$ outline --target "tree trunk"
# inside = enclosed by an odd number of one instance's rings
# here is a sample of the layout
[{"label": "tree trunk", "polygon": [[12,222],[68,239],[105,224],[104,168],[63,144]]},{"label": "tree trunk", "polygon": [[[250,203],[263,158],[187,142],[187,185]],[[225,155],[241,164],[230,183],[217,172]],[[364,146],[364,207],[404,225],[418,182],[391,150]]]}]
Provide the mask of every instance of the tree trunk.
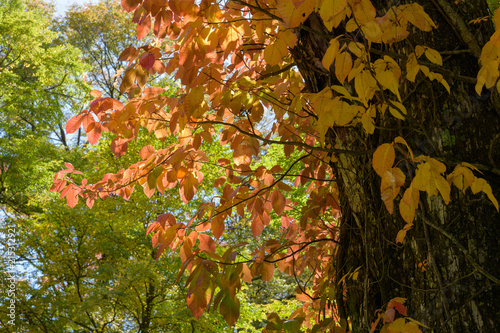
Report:
[{"label": "tree trunk", "polygon": [[[499,332],[500,298],[499,240],[500,215],[485,195],[473,195],[469,189],[466,195],[452,186],[451,201],[447,206],[441,198],[422,194],[413,227],[407,234],[403,244],[395,243],[396,235],[406,224],[397,211],[391,216],[382,202],[380,192],[380,177],[373,172],[371,154],[366,156],[341,155],[338,162],[331,165],[336,172],[342,210],[340,248],[337,258],[337,279],[360,267],[357,281],[345,280],[339,287],[337,301],[340,316],[349,320],[352,332],[367,332],[375,318],[376,309],[382,309],[394,297],[407,297],[408,316],[428,326],[427,332]],[[377,120],[378,131],[368,137],[362,128],[336,128],[328,131],[327,138],[345,149],[360,150],[371,150],[383,143],[391,143],[396,136],[404,137],[416,155],[427,155],[446,163],[448,173],[460,162],[468,162],[478,167],[483,174],[475,176],[485,178],[492,187],[494,195],[500,200],[500,113],[498,93],[484,89],[480,97],[474,92],[475,78],[479,70],[478,59],[480,50],[494,31],[490,21],[476,25],[467,23],[471,20],[490,15],[485,0],[468,0],[455,4],[453,0],[418,0],[439,28],[429,32],[420,32],[413,28],[408,40],[391,45],[372,45],[372,61],[385,53],[397,60],[404,73],[406,60],[404,55],[409,45],[424,45],[442,52],[444,64],[442,68],[430,67],[434,71],[443,74],[451,89],[450,95],[440,83],[426,79],[420,84],[405,81],[401,83],[400,90],[410,117],[417,121],[401,121],[389,116]],[[312,34],[310,29],[298,31],[299,41],[292,53],[309,90],[317,93],[335,81],[335,77],[324,75],[317,67],[330,41],[322,36],[331,34],[323,25],[319,15],[313,14],[304,24],[324,35]],[[386,1],[372,1],[381,16],[389,7]],[[408,181],[414,174],[414,168],[402,162],[399,166],[405,173]],[[401,195],[394,201],[397,208]],[[334,33],[344,33],[340,27]]]}]

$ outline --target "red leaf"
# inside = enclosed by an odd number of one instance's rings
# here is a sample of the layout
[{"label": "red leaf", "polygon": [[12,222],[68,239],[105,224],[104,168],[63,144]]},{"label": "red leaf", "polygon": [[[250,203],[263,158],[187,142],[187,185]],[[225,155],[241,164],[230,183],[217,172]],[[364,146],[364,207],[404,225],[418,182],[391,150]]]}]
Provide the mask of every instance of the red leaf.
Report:
[{"label": "red leaf", "polygon": [[147,229],[146,234],[147,235],[152,232],[156,231],[158,228],[159,224],[157,222],[153,222]]},{"label": "red leaf", "polygon": [[82,123],[84,116],[83,114],[78,114],[69,119],[66,125],[66,132],[69,134],[76,132],[80,127]]},{"label": "red leaf", "polygon": [[89,197],[88,199],[87,197],[86,204],[90,209],[93,207],[95,201],[94,199]]},{"label": "red leaf", "polygon": [[147,53],[143,55],[140,60],[140,64],[144,69],[149,71],[153,66],[156,60],[154,55],[151,53]]},{"label": "red leaf", "polygon": [[179,189],[180,196],[184,203],[187,203],[192,200],[196,191],[198,184],[198,180],[191,174],[193,173],[190,173],[181,181],[181,185]]},{"label": "red leaf", "polygon": [[121,4],[124,9],[128,12],[130,12],[134,10],[142,1],[143,0],[121,0]]},{"label": "red leaf", "polygon": [[131,46],[132,47],[129,47],[124,50],[123,50],[118,59],[118,61],[124,61],[129,60],[132,56],[136,54],[137,50],[135,47]]},{"label": "red leaf", "polygon": [[406,299],[405,298],[397,297],[393,299],[388,303],[387,309],[395,308],[401,315],[406,316],[407,314],[407,310],[405,306],[402,304],[404,303]]}]

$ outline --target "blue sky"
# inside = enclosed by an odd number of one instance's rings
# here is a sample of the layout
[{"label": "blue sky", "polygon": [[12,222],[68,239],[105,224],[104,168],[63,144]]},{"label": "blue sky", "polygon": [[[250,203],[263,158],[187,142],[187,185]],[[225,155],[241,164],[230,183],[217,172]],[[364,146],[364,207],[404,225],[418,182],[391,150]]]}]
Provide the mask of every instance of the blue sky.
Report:
[{"label": "blue sky", "polygon": [[94,0],[53,0],[54,3],[56,7],[57,13],[59,15],[63,15],[65,11],[70,5],[75,4],[82,5],[86,3],[95,3],[98,1]]}]

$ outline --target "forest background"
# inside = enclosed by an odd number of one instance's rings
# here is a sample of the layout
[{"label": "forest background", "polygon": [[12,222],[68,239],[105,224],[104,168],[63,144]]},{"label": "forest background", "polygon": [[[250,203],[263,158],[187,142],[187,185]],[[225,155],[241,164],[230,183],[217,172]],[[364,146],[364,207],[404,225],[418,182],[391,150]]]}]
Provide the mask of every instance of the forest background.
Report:
[{"label": "forest background", "polygon": [[[55,174],[68,162],[92,173],[110,172],[138,160],[137,154],[130,153],[118,159],[108,152],[110,139],[104,137],[98,145],[90,146],[82,132],[68,136],[65,131],[66,121],[89,102],[91,89],[99,89],[109,96],[124,99],[118,89],[119,76],[126,65],[117,58],[126,47],[138,44],[134,24],[116,0],[69,7],[64,15],[57,17],[52,4],[41,1],[16,1],[2,0],[0,6],[0,56],[0,82],[4,88],[0,94],[0,164],[3,170],[0,174],[1,235],[0,290],[0,332],[233,332],[219,314],[207,314],[197,321],[186,306],[185,277],[176,282],[180,261],[175,255],[163,256],[157,261],[150,236],[146,236],[147,227],[162,212],[169,210],[188,213],[196,203],[186,206],[178,198],[165,196],[148,197],[138,192],[128,201],[115,198],[98,203],[91,209],[85,206],[70,209],[59,197],[48,192]],[[257,281],[245,289],[242,301],[242,319],[236,327],[253,332],[264,326],[267,313],[278,312],[288,316],[297,306],[290,278],[281,275],[268,284]],[[8,233],[13,227],[15,231],[16,257],[16,310],[15,325],[10,325],[8,287]],[[155,82],[175,92],[179,85],[167,77],[161,77]],[[145,134],[133,146],[138,147],[148,144],[159,145],[158,139]],[[235,241],[248,238],[246,234],[234,232]]]},{"label": "forest background", "polygon": [[[453,236],[451,222],[444,229],[432,222],[434,208],[474,220],[474,214],[460,209],[461,196],[452,191],[453,205],[443,208],[450,200],[450,185],[484,195],[476,201],[479,213],[489,216],[499,208],[491,187],[479,176],[487,170],[485,178],[496,179],[492,168],[445,160],[462,138],[443,130],[437,140],[443,150],[432,155],[457,168],[444,179],[445,164],[424,154],[432,149],[420,145],[416,160],[410,146],[419,140],[416,127],[401,127],[399,122],[415,115],[398,102],[386,100],[390,92],[402,102],[422,94],[418,89],[430,82],[458,99],[446,78],[470,84],[471,78],[446,72],[445,80],[436,67],[442,65],[441,55],[431,47],[417,45],[414,55],[427,57],[434,72],[418,61],[406,63],[406,80],[420,79],[402,101],[397,86],[374,84],[361,60],[369,53],[386,52],[370,47],[380,36],[369,17],[355,10],[353,16],[362,22],[344,28],[349,32],[360,30],[365,43],[349,42],[349,52],[332,39],[320,63],[307,64],[288,29],[278,30],[282,39],[254,28],[270,45],[259,47],[269,71],[259,77],[259,82],[273,87],[272,93],[244,77],[236,82],[242,94],[230,93],[218,98],[229,105],[239,123],[217,123],[218,112],[202,121],[198,120],[209,109],[186,57],[200,63],[197,46],[182,53],[174,44],[169,66],[180,56],[184,62],[172,79],[159,64],[158,40],[148,34],[151,25],[148,14],[157,15],[152,34],[163,35],[161,10],[139,6],[140,1],[121,1],[125,9],[134,12],[134,24],[114,1],[70,8],[63,17],[54,17],[54,6],[40,1],[0,0],[1,74],[0,198],[3,234],[2,293],[10,283],[9,245],[15,240],[16,284],[15,329],[10,323],[7,298],[0,300],[2,330],[9,332],[192,332],[275,331],[298,332],[302,328],[314,331],[376,330],[394,332],[417,332],[428,327],[467,327],[473,320],[478,327],[492,327],[492,314],[473,309],[468,319],[463,308],[474,305],[477,297],[481,309],[496,309],[488,302],[489,292],[498,286],[498,279],[477,263],[475,238],[465,250],[460,244],[468,232]],[[335,166],[337,155],[348,154],[337,145],[348,136],[342,129],[359,126],[358,136],[374,134],[376,114],[387,109],[394,119],[384,124],[404,134],[410,145],[400,136],[388,135],[394,142],[357,141],[372,147],[358,154],[374,153],[371,180],[352,187],[369,192],[381,182],[382,200],[371,200],[365,213],[358,209],[363,200],[350,200],[349,176]],[[113,124],[116,137],[87,119],[80,128],[88,104],[96,115],[106,107],[126,104],[119,121],[136,112],[134,100],[143,93],[157,104],[167,101],[182,131],[171,125],[169,129],[156,124],[134,132],[132,142],[128,128]],[[381,109],[371,109],[358,121],[328,118],[321,101],[333,100],[333,90],[354,103],[358,115],[377,92]],[[325,80],[335,57],[353,58],[366,79],[352,81],[357,97]],[[273,124],[263,104],[276,92],[275,114],[280,120],[280,104],[290,108],[287,120],[308,131],[298,143],[281,131],[284,150],[273,139],[280,124]],[[310,31],[317,31],[312,19],[282,16],[288,12],[287,1],[280,1],[279,18],[273,8],[251,7],[255,22],[263,19],[254,10],[300,31],[305,45]],[[195,159],[188,171],[178,160],[169,171],[151,157],[165,153],[165,146],[175,146],[177,140],[193,146]],[[419,7],[402,7],[398,11],[425,33],[437,27]],[[116,171],[132,166],[145,173],[137,179],[145,193],[133,192]],[[229,28],[221,38],[226,58],[235,47],[229,70],[242,64],[237,60],[235,28]],[[254,189],[257,194],[272,188],[263,200],[248,198],[248,212],[236,201],[237,216],[230,215],[234,198]],[[413,296],[407,305],[414,312],[430,313],[423,324],[406,315],[405,299],[396,296],[400,289]],[[497,3],[489,3],[491,14],[467,22],[481,32],[487,31]],[[415,176],[402,198],[398,196],[407,176],[394,164],[394,146],[398,147],[398,162],[406,165],[406,174]],[[490,89],[495,78],[484,67],[476,91],[480,98],[483,84]],[[372,230],[375,237],[368,240],[369,222],[376,217],[389,223],[387,230]],[[366,222],[360,233],[338,229],[341,205],[343,224]],[[186,118],[192,129],[203,130],[191,136],[174,99],[193,114]],[[454,262],[436,266],[439,260],[466,263],[474,269],[457,276]],[[385,54],[383,74],[396,75],[398,64]],[[337,79],[351,81],[355,74],[336,65],[333,71]],[[470,50],[445,50],[449,56],[466,53],[479,57],[475,43],[469,39]],[[381,270],[367,256],[377,257],[378,236],[383,240]],[[372,160],[339,160],[341,164],[365,168]],[[370,1],[350,1],[349,6],[371,12]],[[489,282],[469,296],[463,291],[484,278]],[[432,251],[431,238],[435,247],[451,248],[462,257]],[[189,235],[179,228],[192,224],[195,215],[202,220]],[[420,191],[443,197],[419,203]],[[173,8],[177,15],[196,16],[186,8]],[[76,185],[72,173],[78,178],[76,169],[84,171],[86,178]],[[436,182],[434,188],[419,178],[429,174]],[[294,92],[299,81],[296,66],[307,84]],[[206,133],[219,134],[221,145],[215,145]],[[103,188],[110,189],[106,200],[95,200]],[[323,22],[332,27],[340,23],[331,17]],[[287,79],[281,85],[272,81],[274,75]],[[311,126],[295,119],[316,118]],[[308,156],[289,146],[311,149]],[[212,166],[223,164],[227,178]],[[208,36],[207,42],[197,42],[207,48],[215,47]],[[170,25],[172,40],[181,28]],[[304,1],[293,1],[294,8],[305,8]],[[425,252],[412,249],[418,243],[428,248]],[[496,231],[494,223],[484,222],[487,230]],[[187,24],[186,35],[200,27]],[[484,51],[480,59],[485,66],[489,53]],[[285,240],[298,229],[300,238]],[[393,215],[395,198],[399,204],[398,215]],[[331,265],[335,257],[350,259]],[[351,15],[344,0],[343,15]],[[67,200],[48,192],[50,187]],[[332,141],[332,130],[342,132]],[[247,136],[244,141],[231,127]],[[497,155],[490,147],[490,162]],[[297,176],[295,183],[282,179]],[[444,224],[444,213],[435,218]],[[196,160],[200,146],[204,156]],[[430,238],[427,227],[436,229]],[[460,39],[466,32],[454,31]],[[87,205],[76,205],[80,197]],[[416,259],[401,261],[410,254]],[[402,266],[387,268],[399,261]],[[269,143],[260,146],[255,139]],[[370,83],[370,90],[359,86]],[[206,214],[211,223],[202,222]],[[377,130],[392,130],[378,125]]]}]

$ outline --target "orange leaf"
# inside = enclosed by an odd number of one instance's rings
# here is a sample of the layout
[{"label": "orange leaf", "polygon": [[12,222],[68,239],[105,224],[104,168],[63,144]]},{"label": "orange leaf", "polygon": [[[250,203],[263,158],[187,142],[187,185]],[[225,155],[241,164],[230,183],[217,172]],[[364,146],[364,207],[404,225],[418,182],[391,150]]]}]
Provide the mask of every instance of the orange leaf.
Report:
[{"label": "orange leaf", "polygon": [[284,196],[279,190],[275,190],[274,193],[275,194],[273,200],[272,205],[273,203],[273,208],[278,216],[282,215],[283,212],[285,207],[286,201],[285,197]]},{"label": "orange leaf", "polygon": [[199,249],[203,251],[215,252],[215,243],[213,239],[208,235],[206,234],[199,234],[199,241],[200,239]]},{"label": "orange leaf", "polygon": [[124,139],[120,137],[114,137],[112,141],[110,147],[111,150],[117,158],[125,154],[128,148],[128,140]]},{"label": "orange leaf", "polygon": [[150,145],[147,145],[140,149],[139,155],[142,160],[144,160],[148,159],[151,155],[155,153],[155,149],[154,147]]},{"label": "orange leaf", "polygon": [[239,317],[240,313],[239,307],[240,309],[239,300],[235,296],[234,300],[229,294],[225,294],[227,295],[221,300],[219,311],[224,318],[224,319],[228,324],[229,326],[233,326],[236,322]]},{"label": "orange leaf", "polygon": [[264,225],[260,217],[255,217],[257,218],[254,218],[251,224],[251,230],[254,237],[258,237],[262,232],[264,228]]},{"label": "orange leaf", "polygon": [[195,318],[199,319],[204,312],[208,304],[207,297],[207,290],[209,285],[208,278],[201,274],[195,283],[192,283],[196,286],[196,290],[191,290],[190,294],[188,291],[187,303],[188,307]]},{"label": "orange leaf", "polygon": [[216,237],[218,239],[220,238],[224,231],[225,227],[224,221],[221,215],[219,215],[215,217],[214,218],[211,222],[211,230],[215,238]]},{"label": "orange leaf", "polygon": [[137,30],[137,39],[139,40],[146,36],[150,30],[151,26],[151,18],[148,14],[145,19],[137,25],[136,32]]},{"label": "orange leaf", "polygon": [[80,127],[82,123],[84,116],[83,114],[78,114],[69,119],[66,125],[66,132],[69,134],[76,132]]},{"label": "orange leaf", "polygon": [[262,264],[262,270],[261,272],[263,281],[267,282],[271,280],[274,274],[275,268],[275,267],[274,263],[272,263],[264,261]]}]

